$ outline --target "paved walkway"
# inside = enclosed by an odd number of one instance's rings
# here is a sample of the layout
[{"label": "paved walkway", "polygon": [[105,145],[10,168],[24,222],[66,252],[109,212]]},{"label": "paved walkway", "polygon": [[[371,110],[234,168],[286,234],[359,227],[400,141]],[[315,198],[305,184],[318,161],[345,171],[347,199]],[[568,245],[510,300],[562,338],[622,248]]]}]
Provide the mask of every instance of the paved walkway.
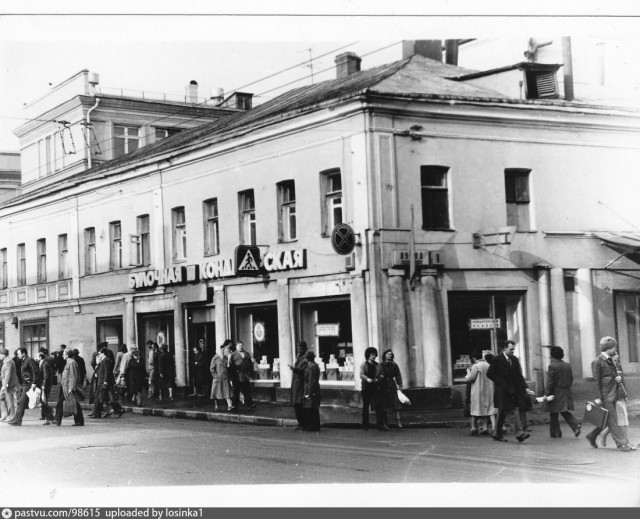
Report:
[{"label": "paved walkway", "polygon": [[[142,406],[132,405],[124,405],[126,411],[143,415],[216,421],[221,422],[285,427],[297,425],[292,404],[267,401],[256,401],[256,408],[248,409],[243,406],[230,412],[224,411],[215,412],[213,402],[205,397],[176,397],[172,400],[161,401],[145,398]],[[407,406],[401,412],[401,418],[404,426],[411,428],[452,427],[468,427],[468,419],[464,419],[462,409],[438,410],[421,410]],[[321,406],[320,413],[322,427],[345,428],[360,428],[361,420],[361,409],[347,406]],[[534,403],[534,410],[528,413],[528,419],[530,426],[549,423],[549,415],[540,410],[540,405]],[[630,419],[640,422],[640,399],[628,401]],[[581,421],[586,402],[577,401],[575,415]],[[394,416],[389,416],[390,424],[394,428]],[[82,409],[89,410],[93,407],[85,403]],[[371,414],[371,420],[375,423],[375,414]]]}]

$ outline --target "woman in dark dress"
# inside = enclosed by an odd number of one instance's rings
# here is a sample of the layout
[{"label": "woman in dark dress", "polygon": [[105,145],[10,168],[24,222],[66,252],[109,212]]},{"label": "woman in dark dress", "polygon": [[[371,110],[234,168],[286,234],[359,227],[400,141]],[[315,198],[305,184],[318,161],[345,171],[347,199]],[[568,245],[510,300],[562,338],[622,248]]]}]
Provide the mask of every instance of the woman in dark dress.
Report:
[{"label": "woman in dark dress", "polygon": [[193,350],[195,357],[194,362],[193,393],[189,396],[200,396],[200,392],[202,391],[202,396],[206,396],[208,382],[207,377],[207,368],[204,354],[201,346],[194,346]]},{"label": "woman in dark dress", "polygon": [[551,359],[548,369],[547,383],[544,396],[546,410],[550,413],[550,434],[551,438],[561,438],[562,434],[559,422],[559,414],[561,414],[574,433],[577,438],[580,434],[581,430],[581,426],[570,411],[574,410],[574,405],[571,388],[573,378],[571,365],[563,361],[564,353],[562,348],[557,346],[552,346],[550,351]]},{"label": "woman in dark dress", "polygon": [[129,394],[131,397],[131,401],[141,405],[142,403],[142,394],[144,391],[144,386],[146,374],[144,365],[140,357],[139,350],[136,348],[132,347],[130,351],[130,358],[123,373],[129,389]]},{"label": "woman in dark dress", "polygon": [[381,401],[383,428],[388,429],[388,418],[387,413],[394,413],[398,428],[403,428],[400,417],[400,412],[402,405],[397,396],[397,391],[402,388],[402,379],[398,365],[394,361],[394,353],[389,349],[383,353],[381,365],[382,374],[380,399]]},{"label": "woman in dark dress", "polygon": [[319,410],[321,398],[319,381],[320,375],[319,367],[315,360],[315,353],[308,351],[304,354],[307,361],[304,376],[304,390],[303,405],[305,413],[306,431],[320,431],[320,421]]},{"label": "woman in dark dress", "polygon": [[303,405],[304,398],[304,378],[307,365],[307,361],[305,355],[307,351],[307,343],[301,340],[297,347],[297,356],[294,365],[288,365],[292,371],[291,394],[291,400],[294,406],[295,415],[298,422],[297,430],[306,429],[306,423]]}]

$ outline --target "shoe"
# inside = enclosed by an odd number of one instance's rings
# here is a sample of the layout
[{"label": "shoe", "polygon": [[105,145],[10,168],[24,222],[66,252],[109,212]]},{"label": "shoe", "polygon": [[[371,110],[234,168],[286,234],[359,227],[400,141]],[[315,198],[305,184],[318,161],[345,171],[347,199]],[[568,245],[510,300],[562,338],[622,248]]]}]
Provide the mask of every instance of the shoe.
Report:
[{"label": "shoe", "polygon": [[21,423],[16,422],[12,421],[5,422],[9,425],[14,426],[21,426]]},{"label": "shoe", "polygon": [[41,425],[45,426],[49,425],[52,423],[48,420],[46,421]]},{"label": "shoe", "polygon": [[388,426],[387,425],[383,425],[378,428],[379,431],[388,431],[390,430]]},{"label": "shoe", "polygon": [[400,422],[398,422],[397,425],[398,429],[403,429],[404,427],[402,423]]},{"label": "shoe", "polygon": [[630,449],[634,451],[638,449],[638,447],[636,446],[630,445],[632,444],[627,444],[630,448]]},{"label": "shoe", "polygon": [[574,435],[576,438],[580,436],[581,432],[581,424],[578,424],[578,425],[574,432]]},{"label": "shoe", "polygon": [[61,426],[61,422],[56,422],[56,424],[55,422],[56,426]]},{"label": "shoe", "polygon": [[628,444],[623,444],[616,448],[619,450],[625,452],[629,452],[633,450],[631,446]]},{"label": "shoe", "polygon": [[532,428],[531,430],[528,426],[524,426],[522,429],[523,431],[528,432],[532,432]]},{"label": "shoe", "polygon": [[84,424],[78,424],[74,423],[74,424],[71,425],[73,426],[84,426]]},{"label": "shoe", "polygon": [[588,434],[585,438],[589,443],[591,447],[597,449],[598,447],[595,438],[594,438],[589,435]]},{"label": "shoe", "polygon": [[507,442],[508,440],[502,437],[492,436],[492,438],[494,441],[503,442]]},{"label": "shoe", "polygon": [[470,436],[478,436],[478,431],[474,429],[475,430],[471,430],[469,433]]},{"label": "shoe", "polygon": [[530,434],[526,433],[523,433],[516,437],[517,441],[521,443],[523,442],[530,437]]},{"label": "shoe", "polygon": [[363,425],[362,428],[363,430],[368,431],[370,427],[368,426],[370,425]]},{"label": "shoe", "polygon": [[122,410],[117,413],[116,412],[116,417],[119,418],[120,418],[125,414],[125,410],[123,408]]},{"label": "shoe", "polygon": [[551,435],[549,436],[553,439],[556,439],[561,438],[557,435]]},{"label": "shoe", "polygon": [[481,431],[480,430],[479,435],[483,436],[487,436],[489,435],[489,431],[486,429]]},{"label": "shoe", "polygon": [[38,419],[41,420],[41,421],[46,419],[43,417],[42,417]]},{"label": "shoe", "polygon": [[229,412],[234,410],[237,409],[237,406],[231,406],[227,411]]},{"label": "shoe", "polygon": [[93,418],[95,418],[95,415],[93,414],[89,414],[88,417]]},{"label": "shoe", "polygon": [[252,405],[248,406],[248,409],[252,409],[256,408],[256,404],[250,404]]},{"label": "shoe", "polygon": [[110,411],[106,413],[105,418],[108,418],[112,416],[113,415],[113,411]]}]

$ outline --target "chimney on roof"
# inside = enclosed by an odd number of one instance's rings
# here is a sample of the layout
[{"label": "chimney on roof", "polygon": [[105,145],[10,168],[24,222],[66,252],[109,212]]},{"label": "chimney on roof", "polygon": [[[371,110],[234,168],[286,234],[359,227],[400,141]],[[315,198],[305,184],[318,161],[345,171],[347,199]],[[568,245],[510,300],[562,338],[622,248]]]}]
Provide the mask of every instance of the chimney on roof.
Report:
[{"label": "chimney on roof", "polygon": [[361,58],[352,52],[345,52],[335,57],[336,71],[336,78],[343,78],[361,70]]},{"label": "chimney on roof", "polygon": [[402,53],[403,59],[416,54],[441,62],[443,61],[442,52],[443,47],[442,40],[414,40],[410,41],[402,41]]},{"label": "chimney on roof", "polygon": [[186,102],[191,103],[198,103],[198,84],[196,80],[191,80],[185,88],[185,96]]}]

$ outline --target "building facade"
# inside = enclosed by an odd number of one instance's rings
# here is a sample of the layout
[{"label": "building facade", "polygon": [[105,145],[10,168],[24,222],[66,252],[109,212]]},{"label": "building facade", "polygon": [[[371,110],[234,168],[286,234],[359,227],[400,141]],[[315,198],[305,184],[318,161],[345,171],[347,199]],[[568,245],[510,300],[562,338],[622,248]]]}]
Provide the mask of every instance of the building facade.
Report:
[{"label": "building facade", "polygon": [[[64,343],[89,356],[98,342],[137,344],[144,354],[146,340],[168,343],[176,359],[178,386],[189,385],[190,349],[204,338],[209,358],[225,339],[241,340],[254,357],[258,374],[254,385],[269,388],[289,388],[296,342],[304,339],[321,358],[322,387],[358,391],[358,367],[368,346],[392,349],[409,388],[449,388],[460,382],[473,349],[496,351],[506,338],[514,339],[527,378],[540,385],[549,345],[562,344],[577,376],[588,377],[600,334],[620,337],[624,370],[638,373],[640,323],[637,230],[640,222],[633,208],[640,185],[633,167],[639,157],[640,119],[636,111],[548,99],[516,99],[460,79],[472,72],[414,55],[388,65],[360,72],[357,56],[342,55],[337,80],[299,88],[255,108],[207,123],[124,157],[69,176],[64,183],[34,189],[0,207],[2,276],[0,311],[5,345],[31,347]],[[335,225],[346,224],[355,246],[336,253]]]}]

